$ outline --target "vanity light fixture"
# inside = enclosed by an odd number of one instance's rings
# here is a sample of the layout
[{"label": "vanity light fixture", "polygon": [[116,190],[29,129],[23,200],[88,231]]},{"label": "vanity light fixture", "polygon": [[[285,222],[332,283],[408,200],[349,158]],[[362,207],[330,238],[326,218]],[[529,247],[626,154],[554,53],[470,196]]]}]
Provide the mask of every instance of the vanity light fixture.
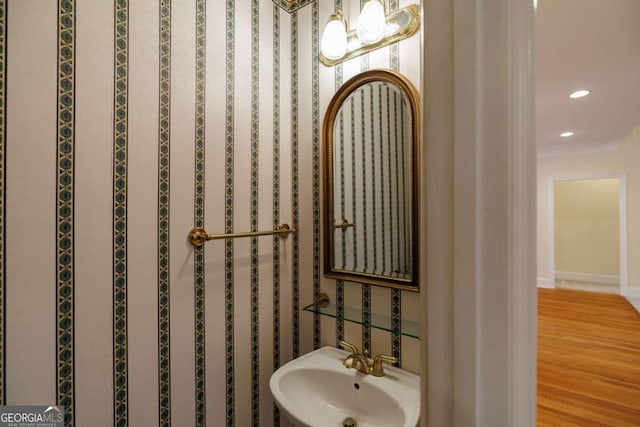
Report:
[{"label": "vanity light fixture", "polygon": [[570,131],[568,131],[561,133],[560,136],[565,138],[570,137],[574,135],[574,132]]},{"label": "vanity light fixture", "polygon": [[590,91],[588,90],[582,89],[574,92],[569,95],[570,98],[575,99],[584,97],[590,94]]},{"label": "vanity light fixture", "polygon": [[407,38],[415,34],[420,27],[420,10],[418,5],[410,5],[386,15],[383,0],[369,0],[364,6],[359,17],[356,29],[349,31],[346,16],[339,10],[332,14],[324,30],[321,41],[320,61],[327,66],[332,66],[347,60]]}]

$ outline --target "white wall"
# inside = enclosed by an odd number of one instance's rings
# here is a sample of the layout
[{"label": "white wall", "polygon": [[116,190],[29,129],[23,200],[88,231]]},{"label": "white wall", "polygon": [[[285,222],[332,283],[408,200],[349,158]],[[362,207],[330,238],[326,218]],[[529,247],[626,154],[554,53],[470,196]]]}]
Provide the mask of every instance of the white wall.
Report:
[{"label": "white wall", "polygon": [[554,181],[554,205],[555,265],[556,275],[560,272],[610,276],[618,279],[620,264],[619,258],[620,240],[620,178],[603,178],[600,179]]}]

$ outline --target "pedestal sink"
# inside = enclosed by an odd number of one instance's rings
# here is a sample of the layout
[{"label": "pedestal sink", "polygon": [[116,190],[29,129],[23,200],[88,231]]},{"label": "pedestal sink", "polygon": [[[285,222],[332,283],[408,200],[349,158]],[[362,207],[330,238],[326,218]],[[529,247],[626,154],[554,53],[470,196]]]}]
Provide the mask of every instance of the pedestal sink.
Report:
[{"label": "pedestal sink", "polygon": [[361,427],[415,427],[418,422],[420,410],[420,380],[417,375],[401,369],[385,365],[385,375],[381,377],[374,377],[343,366],[342,361],[351,353],[332,347],[323,347],[300,357],[279,368],[270,378],[270,388],[276,403],[286,417],[296,427],[342,427],[346,425]]}]

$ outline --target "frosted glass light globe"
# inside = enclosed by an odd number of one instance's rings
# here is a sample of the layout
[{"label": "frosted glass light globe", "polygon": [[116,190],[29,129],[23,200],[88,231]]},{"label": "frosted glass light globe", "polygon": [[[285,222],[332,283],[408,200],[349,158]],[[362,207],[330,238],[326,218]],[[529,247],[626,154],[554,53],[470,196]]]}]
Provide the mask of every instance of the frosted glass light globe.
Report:
[{"label": "frosted glass light globe", "polygon": [[321,41],[321,50],[323,55],[328,59],[339,59],[345,55],[347,48],[347,36],[344,23],[339,19],[332,19],[327,24],[323,33]]},{"label": "frosted glass light globe", "polygon": [[386,19],[383,5],[377,0],[369,0],[364,6],[358,19],[356,30],[357,35],[361,42],[365,44],[372,44],[381,40],[386,31]]}]

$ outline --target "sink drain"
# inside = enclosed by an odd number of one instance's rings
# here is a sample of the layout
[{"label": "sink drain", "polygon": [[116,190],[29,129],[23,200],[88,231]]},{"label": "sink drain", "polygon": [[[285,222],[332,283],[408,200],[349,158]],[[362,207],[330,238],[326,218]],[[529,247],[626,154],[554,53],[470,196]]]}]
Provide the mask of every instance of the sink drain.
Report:
[{"label": "sink drain", "polygon": [[349,417],[347,417],[343,422],[343,427],[357,427],[357,423],[356,422],[353,418]]}]

